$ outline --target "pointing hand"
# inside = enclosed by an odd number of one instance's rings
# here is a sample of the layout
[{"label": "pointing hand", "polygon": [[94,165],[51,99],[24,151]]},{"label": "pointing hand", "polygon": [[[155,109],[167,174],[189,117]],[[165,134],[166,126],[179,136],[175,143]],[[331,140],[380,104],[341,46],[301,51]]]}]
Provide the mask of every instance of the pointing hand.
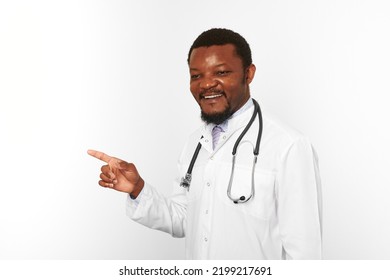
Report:
[{"label": "pointing hand", "polygon": [[109,156],[101,152],[93,150],[88,150],[88,154],[100,160],[101,160],[108,164],[101,167],[101,171],[99,185],[103,187],[113,188],[115,190],[131,194],[133,197],[137,197],[144,185],[144,181],[139,174],[134,164],[130,163],[114,157]]}]

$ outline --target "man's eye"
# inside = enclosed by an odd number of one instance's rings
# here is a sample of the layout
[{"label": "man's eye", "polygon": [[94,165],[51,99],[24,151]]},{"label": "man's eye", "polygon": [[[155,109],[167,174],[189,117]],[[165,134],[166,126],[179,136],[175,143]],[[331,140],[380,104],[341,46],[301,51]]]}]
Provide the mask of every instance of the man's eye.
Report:
[{"label": "man's eye", "polygon": [[198,74],[193,74],[195,75],[191,75],[191,79],[197,79],[201,76]]},{"label": "man's eye", "polygon": [[218,70],[217,75],[224,76],[230,73],[232,71],[219,71]]}]

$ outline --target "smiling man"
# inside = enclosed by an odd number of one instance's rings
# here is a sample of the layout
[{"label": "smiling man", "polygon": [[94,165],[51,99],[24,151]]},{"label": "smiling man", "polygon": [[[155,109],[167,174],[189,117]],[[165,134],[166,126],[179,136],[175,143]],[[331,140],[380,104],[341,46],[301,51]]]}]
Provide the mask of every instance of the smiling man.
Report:
[{"label": "smiling man", "polygon": [[173,236],[186,238],[186,257],[192,259],[321,259],[321,195],[317,156],[309,141],[302,135],[293,129],[262,115],[257,102],[250,98],[249,86],[255,75],[256,68],[252,62],[250,46],[240,34],[226,29],[212,29],[202,33],[194,42],[188,54],[188,62],[190,73],[190,90],[200,107],[204,125],[189,137],[178,162],[178,176],[175,181],[173,194],[167,198],[158,193],[157,189],[145,182],[133,164],[92,150],[87,153],[106,162],[102,169],[99,185],[128,193],[127,213],[131,219],[151,228],[165,231]]}]

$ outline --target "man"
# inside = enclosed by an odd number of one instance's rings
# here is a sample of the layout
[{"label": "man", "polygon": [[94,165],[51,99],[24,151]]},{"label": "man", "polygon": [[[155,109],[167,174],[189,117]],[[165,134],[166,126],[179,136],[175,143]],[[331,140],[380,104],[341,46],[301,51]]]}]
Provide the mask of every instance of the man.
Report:
[{"label": "man", "polygon": [[[256,68],[252,61],[249,45],[241,35],[227,29],[212,29],[202,33],[194,42],[188,54],[188,61],[190,73],[190,89],[201,110],[201,117],[205,124],[190,136],[179,159],[179,177],[185,175],[199,142],[199,151],[192,168],[192,180],[188,188],[180,186],[180,181],[177,177],[172,197],[166,198],[162,196],[140,176],[134,165],[96,151],[87,151],[92,155],[108,163],[102,167],[99,185],[128,193],[127,212],[130,218],[151,228],[164,231],[176,237],[186,237],[186,257],[192,259],[321,259],[321,213],[320,182],[316,155],[310,143],[299,133],[279,123],[264,117],[263,122],[254,122],[238,144],[234,168],[232,170],[232,151],[236,142],[252,116],[256,116],[254,102],[250,97],[249,86],[254,77]],[[259,157],[255,166],[253,151],[257,138],[262,129]]]}]

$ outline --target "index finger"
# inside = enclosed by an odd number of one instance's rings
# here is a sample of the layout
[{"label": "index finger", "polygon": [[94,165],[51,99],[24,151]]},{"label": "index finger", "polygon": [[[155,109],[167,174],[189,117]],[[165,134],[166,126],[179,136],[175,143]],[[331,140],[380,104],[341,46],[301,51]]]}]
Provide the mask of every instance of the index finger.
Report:
[{"label": "index finger", "polygon": [[94,150],[88,150],[87,153],[92,156],[107,163],[109,163],[109,161],[113,159],[111,156],[109,156],[102,152]]}]

